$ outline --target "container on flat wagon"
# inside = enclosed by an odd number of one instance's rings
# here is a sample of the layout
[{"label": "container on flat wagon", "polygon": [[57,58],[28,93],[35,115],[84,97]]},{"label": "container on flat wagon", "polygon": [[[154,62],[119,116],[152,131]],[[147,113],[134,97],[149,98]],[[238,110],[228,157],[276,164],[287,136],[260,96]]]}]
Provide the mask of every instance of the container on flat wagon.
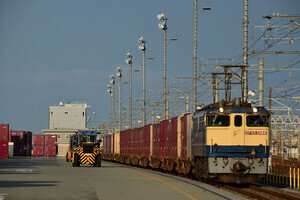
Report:
[{"label": "container on flat wagon", "polygon": [[169,125],[170,130],[168,136],[168,149],[167,156],[172,159],[176,159],[178,156],[177,152],[177,148],[178,142],[177,143],[178,135],[178,126],[177,128],[178,122],[178,117],[174,117],[176,118],[172,118],[170,122],[170,127]]},{"label": "container on flat wagon", "polygon": [[45,146],[56,146],[57,144],[56,145],[57,141],[57,135],[53,134],[51,134],[43,136],[45,137]]},{"label": "container on flat wagon", "polygon": [[57,148],[56,145],[47,145],[49,146],[45,146],[44,155],[50,157],[58,155],[57,154],[57,150],[56,152]]},{"label": "container on flat wagon", "polygon": [[111,137],[110,136],[112,135],[108,135],[107,138],[107,147],[106,151],[108,151],[105,153],[110,154],[110,141]]},{"label": "container on flat wagon", "polygon": [[172,151],[172,141],[171,126],[171,119],[167,120],[166,119],[165,130],[165,138],[166,136],[165,143],[165,157],[168,158],[172,158],[171,149]]},{"label": "container on flat wagon", "polygon": [[160,155],[160,125],[158,124],[154,124],[153,127],[153,138],[152,142],[153,140],[152,145],[153,145],[152,150],[152,156],[159,157]]},{"label": "container on flat wagon", "polygon": [[8,158],[8,141],[0,141],[0,158],[6,158],[4,159]]},{"label": "container on flat wagon", "polygon": [[133,143],[132,150],[131,154],[135,155],[139,155],[139,129],[141,128],[137,128],[133,129],[133,134],[132,132],[133,136]]},{"label": "container on flat wagon", "polygon": [[45,142],[44,144],[45,140],[44,141],[45,136],[43,135],[33,135],[33,143],[36,147],[36,145],[43,146],[44,146]]},{"label": "container on flat wagon", "polygon": [[110,153],[113,154],[114,154],[114,142],[115,134],[111,135],[110,136]]},{"label": "container on flat wagon", "polygon": [[127,137],[128,130],[123,130],[125,131],[121,131],[120,134],[120,154],[125,155],[127,155],[127,147],[128,143],[126,142],[128,142]]},{"label": "container on flat wagon", "polygon": [[192,129],[191,122],[192,124],[191,119],[192,115],[191,113],[187,113],[182,116],[180,116],[181,136],[181,150],[180,157],[183,159],[187,159],[192,157],[191,152],[191,127]]},{"label": "container on flat wagon", "polygon": [[106,134],[103,138],[103,154],[107,154],[107,136]]},{"label": "container on flat wagon", "polygon": [[187,158],[191,158],[193,157],[192,154],[192,150],[191,152],[192,146],[191,141],[192,129],[193,125],[192,122],[193,124],[192,119],[192,115],[193,114],[190,113],[186,114],[186,117],[185,115],[187,122]]},{"label": "container on flat wagon", "polygon": [[159,125],[160,125],[160,142],[159,140],[160,144],[160,156],[161,158],[165,158],[166,156],[166,139],[167,129],[168,121],[170,120],[164,120],[162,121],[161,121]]},{"label": "container on flat wagon", "polygon": [[114,149],[114,153],[116,154],[120,154],[120,133],[118,133],[116,134],[115,135]]},{"label": "container on flat wagon", "polygon": [[153,154],[153,125],[149,125],[150,127],[148,131],[150,132],[149,139],[150,147],[149,151],[149,155],[152,156]]},{"label": "container on flat wagon", "polygon": [[144,127],[144,145],[143,143],[144,148],[143,155],[146,156],[150,156],[150,142],[153,140],[150,140],[150,129],[152,125],[146,125],[148,126]]},{"label": "container on flat wagon", "polygon": [[44,146],[42,145],[35,145],[33,151],[33,156],[44,156]]},{"label": "container on flat wagon", "polygon": [[8,141],[9,139],[9,124],[0,124],[0,141]]}]

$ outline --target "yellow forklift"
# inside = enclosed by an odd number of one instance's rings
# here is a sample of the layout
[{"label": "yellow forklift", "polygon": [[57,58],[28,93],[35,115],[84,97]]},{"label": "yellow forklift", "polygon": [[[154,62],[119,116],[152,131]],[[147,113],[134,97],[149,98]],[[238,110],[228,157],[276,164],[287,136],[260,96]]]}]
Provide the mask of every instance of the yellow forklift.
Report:
[{"label": "yellow forklift", "polygon": [[79,167],[81,163],[82,164],[87,164],[92,165],[95,167],[101,167],[101,158],[102,152],[100,146],[100,144],[101,140],[97,140],[97,134],[99,134],[100,133],[95,130],[78,130],[76,139],[75,143],[73,140],[72,157],[72,166],[75,167]]}]

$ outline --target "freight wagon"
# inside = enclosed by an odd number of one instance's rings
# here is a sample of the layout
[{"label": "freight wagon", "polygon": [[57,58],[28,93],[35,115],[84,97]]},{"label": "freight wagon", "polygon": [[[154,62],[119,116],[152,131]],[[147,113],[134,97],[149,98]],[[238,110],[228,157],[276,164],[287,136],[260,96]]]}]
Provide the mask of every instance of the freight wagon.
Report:
[{"label": "freight wagon", "polygon": [[164,171],[175,171],[181,174],[188,175],[191,173],[193,162],[193,157],[191,151],[192,113],[187,113],[171,119],[165,120],[157,124],[151,124],[144,127],[121,131],[120,133],[104,136],[103,140],[104,150],[103,159],[109,160],[131,165],[140,166],[147,168],[150,167],[154,169],[160,169]]},{"label": "freight wagon", "polygon": [[131,129],[122,131],[120,133],[104,136],[103,141],[104,149],[103,159],[146,168],[158,169],[162,171],[172,172],[188,176],[195,176],[201,178],[211,179],[223,182],[238,183],[250,183],[258,180],[266,175],[269,153],[270,131],[270,113],[262,107],[258,108],[252,106],[248,103],[241,103],[240,99],[236,97],[235,101],[214,103],[200,109],[193,114],[187,113],[171,119],[164,120],[157,124],[148,125],[144,127]]}]

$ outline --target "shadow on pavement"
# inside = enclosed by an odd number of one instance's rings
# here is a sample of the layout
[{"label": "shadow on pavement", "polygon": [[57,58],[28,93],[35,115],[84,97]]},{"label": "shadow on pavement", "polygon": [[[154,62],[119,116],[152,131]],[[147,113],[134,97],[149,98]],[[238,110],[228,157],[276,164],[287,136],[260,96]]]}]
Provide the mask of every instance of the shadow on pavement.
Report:
[{"label": "shadow on pavement", "polygon": [[55,186],[60,182],[56,181],[0,181],[0,188],[4,188],[17,187],[44,187]]},{"label": "shadow on pavement", "polygon": [[34,168],[40,166],[58,166],[60,165],[56,157],[49,157],[51,158],[43,157],[19,157],[15,156],[15,157],[7,159],[0,159],[0,169],[22,168]]}]

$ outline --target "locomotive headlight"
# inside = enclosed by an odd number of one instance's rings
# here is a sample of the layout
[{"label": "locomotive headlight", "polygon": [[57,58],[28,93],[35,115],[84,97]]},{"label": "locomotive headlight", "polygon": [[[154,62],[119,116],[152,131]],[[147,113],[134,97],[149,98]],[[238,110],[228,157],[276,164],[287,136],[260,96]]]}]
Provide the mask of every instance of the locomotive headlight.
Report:
[{"label": "locomotive headlight", "polygon": [[254,113],[257,113],[258,109],[256,107],[252,107],[254,108],[252,109]]},{"label": "locomotive headlight", "polygon": [[223,113],[224,112],[224,108],[223,107],[219,107],[219,112]]}]

